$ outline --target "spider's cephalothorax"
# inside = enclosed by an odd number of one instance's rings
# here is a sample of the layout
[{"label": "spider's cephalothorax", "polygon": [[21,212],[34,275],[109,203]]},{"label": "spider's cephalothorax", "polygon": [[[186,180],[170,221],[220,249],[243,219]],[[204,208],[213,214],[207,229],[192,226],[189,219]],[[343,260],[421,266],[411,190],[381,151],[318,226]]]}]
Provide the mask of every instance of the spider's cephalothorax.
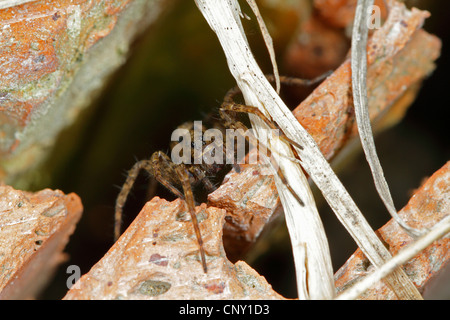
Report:
[{"label": "spider's cephalothorax", "polygon": [[[154,152],[149,160],[142,160],[137,162],[128,173],[127,178],[116,200],[114,234],[116,240],[120,235],[120,230],[122,219],[122,212],[129,193],[140,171],[145,170],[175,195],[180,198],[185,200],[191,218],[198,243],[203,270],[207,273],[207,268],[203,243],[198,221],[195,212],[195,198],[192,190],[194,186],[202,184],[208,193],[214,191],[215,187],[210,178],[229,167],[230,154],[225,150],[226,144],[226,134],[222,135],[223,139],[219,141],[215,140],[210,141],[202,138],[206,129],[202,126],[196,129],[195,122],[182,124],[178,129],[183,129],[186,133],[185,138],[189,142],[187,154],[182,154],[184,161],[176,161],[161,151]],[[271,120],[255,107],[238,104],[233,101],[234,96],[241,92],[237,88],[233,88],[227,94],[219,110],[220,120],[216,126],[223,132],[225,128],[246,130],[246,126],[237,120],[237,115],[241,113],[250,113],[254,114],[264,121],[268,127],[281,131],[276,123]],[[280,77],[281,83],[289,85],[308,85],[323,80],[323,76],[313,80],[304,80],[296,78]],[[204,155],[215,156],[210,150],[222,151],[220,157],[213,162],[201,161],[195,161],[196,157],[202,159]],[[301,150],[303,148],[280,132],[279,138]],[[295,192],[291,189],[282,171],[278,169],[277,174],[281,180],[295,196]],[[257,139],[251,134],[245,136],[246,141],[257,147]],[[237,170],[240,168],[236,165],[236,151],[232,150],[233,167]],[[172,151],[176,144],[182,141],[172,141]],[[275,160],[269,154],[270,162]],[[299,203],[303,204],[302,199],[298,199]],[[272,76],[267,79],[273,80]]]},{"label": "spider's cephalothorax", "polygon": [[[191,186],[196,186],[200,184],[205,188],[207,193],[210,193],[216,189],[215,184],[210,179],[210,177],[216,177],[218,173],[231,168],[226,162],[226,152],[225,148],[226,144],[226,140],[218,139],[207,141],[204,137],[207,128],[199,122],[186,122],[178,127],[177,130],[183,130],[186,132],[185,136],[171,143],[171,150],[173,151],[184,140],[186,140],[188,145],[188,156],[182,162],[188,172]],[[218,149],[220,149],[220,159],[215,159],[215,161],[211,162],[204,161],[205,154]],[[224,128],[218,123],[214,123],[214,128],[221,132],[220,137],[225,139]],[[171,156],[173,162],[176,155],[172,151]],[[176,185],[178,181],[171,181]],[[176,178],[171,180],[178,180]],[[196,148],[198,151],[196,154]]]}]

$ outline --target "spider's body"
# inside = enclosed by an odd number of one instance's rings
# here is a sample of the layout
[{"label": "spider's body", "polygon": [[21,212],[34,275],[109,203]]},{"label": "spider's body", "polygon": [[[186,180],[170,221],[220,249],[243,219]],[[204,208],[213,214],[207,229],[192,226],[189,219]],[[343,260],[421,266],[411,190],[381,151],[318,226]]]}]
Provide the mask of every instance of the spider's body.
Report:
[{"label": "spider's body", "polygon": [[[200,129],[201,133],[196,135],[196,130],[194,122],[186,122],[178,127],[177,129],[183,129],[187,131],[189,135],[187,139],[190,144],[190,149],[189,161],[185,161],[183,164],[188,172],[191,186],[196,187],[199,185],[203,185],[203,186],[209,194],[216,189],[215,185],[210,181],[210,177],[214,177],[225,170],[228,170],[230,166],[226,164],[225,154],[226,155],[224,148],[226,140],[224,140],[224,144],[217,145],[223,150],[223,156],[219,161],[215,161],[212,163],[208,163],[204,161],[195,162],[195,148],[199,148],[199,156],[201,161],[205,152],[209,148],[218,141],[205,141],[203,138],[206,128],[202,125]],[[224,128],[218,123],[215,123],[213,127],[223,132]],[[177,185],[177,177],[172,175],[167,178],[171,178],[173,183]],[[181,141],[172,141],[171,146],[172,150]],[[227,138],[223,134],[222,137]]]},{"label": "spider's body", "polygon": [[[206,129],[202,126],[200,130],[201,134],[195,129],[195,122],[182,124],[178,129],[183,129],[188,133],[185,137],[190,142],[189,155],[184,159],[189,161],[175,162],[162,151],[155,151],[150,159],[138,161],[129,172],[126,180],[118,196],[116,203],[114,232],[116,240],[119,236],[122,217],[122,211],[128,196],[140,170],[145,170],[175,195],[185,200],[192,220],[199,247],[203,270],[207,272],[205,252],[199,226],[195,212],[195,200],[192,188],[202,183],[208,193],[215,191],[215,186],[209,179],[229,168],[226,161],[227,153],[225,149],[227,134],[222,134],[222,141],[213,140],[209,142],[202,138]],[[237,121],[237,114],[242,113],[250,113],[254,114],[264,121],[269,128],[281,131],[277,124],[267,117],[257,108],[238,104],[233,101],[233,97],[240,92],[238,88],[233,88],[227,94],[219,110],[221,120],[216,127],[223,132],[227,128],[246,131],[247,129],[241,122]],[[296,78],[280,77],[281,83],[289,85],[308,85],[323,79],[323,76],[313,80],[304,80]],[[203,160],[203,156],[209,152],[209,156],[215,156],[213,150],[222,150],[223,157],[219,157],[218,161],[210,162],[194,160],[200,156]],[[281,132],[279,138],[301,150],[301,146],[288,138]],[[295,197],[296,195],[287,182],[282,171],[278,169],[277,174]],[[256,137],[251,134],[245,136],[245,140],[256,146],[257,142]],[[236,163],[236,150],[233,150],[234,166],[236,170],[240,170]],[[172,141],[172,150],[178,141]],[[270,162],[276,161],[269,155]],[[273,81],[273,77],[268,77],[269,81]],[[298,199],[299,203],[303,204],[302,199]]]}]

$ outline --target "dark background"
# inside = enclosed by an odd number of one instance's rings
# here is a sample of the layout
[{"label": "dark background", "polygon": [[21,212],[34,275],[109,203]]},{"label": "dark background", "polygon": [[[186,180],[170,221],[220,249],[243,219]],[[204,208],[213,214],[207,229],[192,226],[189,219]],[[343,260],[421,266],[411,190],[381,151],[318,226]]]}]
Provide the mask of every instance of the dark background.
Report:
[{"label": "dark background", "polygon": [[[165,16],[136,41],[129,60],[110,81],[104,93],[93,106],[86,110],[78,123],[62,134],[58,146],[70,143],[75,146],[63,162],[53,166],[53,184],[48,187],[61,189],[66,193],[75,192],[82,198],[84,209],[83,216],[66,249],[71,258],[60,268],[55,279],[42,295],[43,299],[61,299],[66,292],[67,266],[73,264],[80,266],[83,275],[106,253],[112,244],[114,207],[115,199],[125,178],[125,172],[139,159],[149,158],[155,150],[167,151],[171,132],[184,121],[202,119],[205,114],[218,107],[226,91],[235,84],[227,68],[223,53],[217,40],[192,1],[178,1],[165,12]],[[418,97],[401,123],[377,136],[377,150],[397,208],[402,208],[411,196],[411,191],[419,186],[423,179],[442,167],[449,158],[450,153],[447,109],[450,105],[448,76],[450,71],[448,13],[450,9],[450,2],[445,0],[427,1],[427,8],[433,15],[426,22],[425,29],[443,40],[442,54],[437,63],[437,69],[425,82]],[[363,155],[359,154],[338,175],[374,229],[381,227],[390,217],[378,197]],[[279,231],[285,234],[272,244],[272,250],[249,264],[266,277],[276,291],[287,297],[296,297],[295,279],[291,251],[283,223]],[[319,208],[327,232],[335,270],[339,268],[357,247],[326,204],[322,204]],[[138,213],[145,202],[149,178],[141,175],[126,206],[127,224]],[[256,47],[261,47],[259,31],[251,24],[248,33]],[[168,199],[174,197],[159,188],[157,194]]]}]

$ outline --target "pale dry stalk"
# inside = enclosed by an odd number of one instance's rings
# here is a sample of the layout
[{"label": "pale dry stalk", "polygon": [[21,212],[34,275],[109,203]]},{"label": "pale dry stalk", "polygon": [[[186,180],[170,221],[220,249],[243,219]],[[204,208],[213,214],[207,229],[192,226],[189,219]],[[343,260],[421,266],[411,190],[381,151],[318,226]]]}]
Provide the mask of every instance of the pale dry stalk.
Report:
[{"label": "pale dry stalk", "polygon": [[36,1],[37,0],[0,0],[0,9],[4,9],[7,8],[12,7],[23,4]]},{"label": "pale dry stalk", "polygon": [[[230,70],[242,92],[247,104],[255,106],[274,120],[283,132],[292,140],[305,148],[296,150],[301,159],[299,162],[322,192],[325,198],[340,220],[369,259],[376,267],[380,267],[391,258],[389,251],[384,247],[323,156],[314,140],[295,118],[266,79],[252,55],[240,20],[241,13],[238,1],[212,1],[196,0],[197,5],[211,27],[216,33],[225,53]],[[325,234],[306,180],[298,163],[288,160],[294,156],[286,144],[278,143],[281,148],[275,153],[287,155],[278,159],[280,167],[292,188],[307,205],[303,207],[297,200],[276,177],[277,187],[286,217],[296,263],[297,281],[299,298],[325,299],[334,297],[334,291],[328,245]],[[420,295],[402,269],[398,268],[385,279],[400,299],[421,299]],[[264,126],[259,119],[250,118],[258,134]],[[307,280],[302,282],[306,270]]]},{"label": "pale dry stalk", "polygon": [[[333,273],[327,240],[324,230],[307,181],[300,166],[285,157],[295,157],[286,144],[280,142],[268,147],[272,148],[281,147],[274,153],[287,155],[277,159],[279,167],[284,173],[291,187],[304,202],[305,207],[289,191],[281,181],[276,178],[277,187],[284,210],[291,239],[296,268],[298,293],[300,299],[330,299],[334,297],[335,291],[333,280]],[[230,70],[243,94],[246,104],[258,107],[263,113],[268,114],[280,125],[287,120],[280,120],[270,112],[268,108],[282,108],[292,115],[259,68],[251,52],[240,20],[241,14],[239,4],[235,1],[200,1],[195,2],[217,35],[225,53]],[[259,119],[250,115],[253,127],[259,136],[268,128]]]}]

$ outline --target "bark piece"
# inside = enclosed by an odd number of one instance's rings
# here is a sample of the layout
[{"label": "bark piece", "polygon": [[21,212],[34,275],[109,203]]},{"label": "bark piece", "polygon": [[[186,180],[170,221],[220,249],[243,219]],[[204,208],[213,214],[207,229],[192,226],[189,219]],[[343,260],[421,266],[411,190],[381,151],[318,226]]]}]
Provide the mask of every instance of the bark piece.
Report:
[{"label": "bark piece", "polygon": [[8,186],[0,186],[0,299],[17,299],[34,298],[39,291],[45,286],[53,274],[57,266],[65,260],[66,256],[63,251],[82,213],[82,206],[79,197],[73,193],[66,195],[58,190],[54,191],[47,189],[34,193],[20,191]]},{"label": "bark piece", "polygon": [[[309,78],[313,78],[330,70],[336,69],[344,60],[350,48],[350,38],[357,0],[314,0],[314,9],[309,18],[303,22],[296,36],[297,40],[292,42],[289,47],[285,56],[285,61],[286,69],[298,76]],[[387,12],[383,0],[375,0],[374,4],[379,8],[380,22],[386,19]]]},{"label": "bark piece", "polygon": [[155,197],[146,204],[136,219],[102,259],[69,290],[64,299],[278,299],[283,298],[273,291],[268,283],[244,262],[233,264],[226,257],[222,244],[222,228],[224,221],[225,210],[209,207],[204,204],[196,208],[205,248],[208,272],[204,273],[200,261],[198,245],[192,223],[186,210],[184,201],[178,199],[172,202]]},{"label": "bark piece", "polygon": [[233,170],[226,177],[221,187],[216,191],[210,194],[208,198],[208,205],[225,209],[227,213],[223,239],[227,254],[231,261],[235,261],[241,257],[243,253],[247,251],[256,240],[262,231],[264,226],[273,218],[282,212],[281,204],[272,175],[271,169],[261,164],[262,165],[241,165],[241,173],[237,173]]},{"label": "bark piece", "polygon": [[[430,177],[415,193],[406,206],[398,213],[407,223],[416,228],[426,228],[430,229],[438,222],[450,214],[450,191],[449,187],[450,175],[450,162],[449,162]],[[446,237],[434,243],[403,266],[404,269],[421,293],[425,290],[427,285],[445,269],[450,259],[450,238]],[[373,267],[358,248],[345,264],[335,274],[337,291],[342,291],[358,281],[371,272]],[[413,239],[405,233],[401,227],[391,219],[388,223],[378,230],[379,235],[391,253],[394,256],[398,251],[412,243]],[[395,295],[382,281],[367,290],[361,298],[371,300],[378,299],[387,300],[396,299]]]},{"label": "bark piece", "polygon": [[309,19],[302,23],[300,30],[294,39],[298,39],[298,41],[292,41],[286,51],[283,63],[291,75],[312,79],[319,76],[324,73],[337,68],[344,61],[350,47],[350,41],[343,30],[330,26],[323,22],[317,14],[313,14]]},{"label": "bark piece", "polygon": [[[439,56],[442,42],[437,38],[420,29],[425,19],[429,14],[424,11],[415,10],[409,11],[400,3],[391,13],[399,16],[391,23],[374,32],[368,43],[368,75],[367,85],[369,96],[369,111],[376,130],[376,123],[398,100],[402,107],[396,106],[395,118],[399,118],[398,114],[403,114],[409,105],[401,99],[410,89],[417,93],[417,85],[436,68],[434,62]],[[336,152],[340,149],[349,137],[349,133],[355,136],[356,128],[353,112],[353,102],[351,92],[351,74],[350,59],[347,59],[338,69],[293,111],[295,116],[315,139],[327,159],[332,158]]]}]

